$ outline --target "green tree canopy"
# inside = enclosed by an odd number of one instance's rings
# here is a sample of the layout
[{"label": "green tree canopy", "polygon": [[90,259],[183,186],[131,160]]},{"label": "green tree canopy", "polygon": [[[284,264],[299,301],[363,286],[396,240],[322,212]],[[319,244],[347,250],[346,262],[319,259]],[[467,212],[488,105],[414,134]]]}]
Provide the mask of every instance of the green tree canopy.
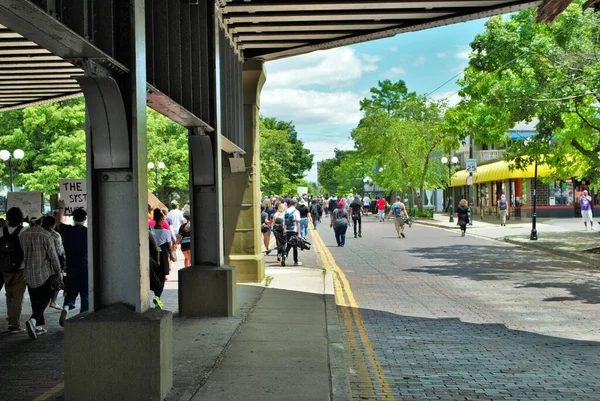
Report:
[{"label": "green tree canopy", "polygon": [[[556,168],[558,176],[586,177],[598,186],[600,182],[600,102],[600,15],[591,10],[583,11],[581,5],[584,1],[576,1],[550,26],[534,22],[534,10],[515,13],[508,18],[496,17],[489,20],[483,33],[477,36],[471,45],[473,51],[463,79],[459,81],[463,102],[448,115],[454,127],[464,135],[472,132],[478,142],[487,144],[507,142],[506,132],[518,122],[538,119],[537,129],[538,137],[526,147],[523,143],[514,144],[505,154],[505,159],[513,161],[518,169],[534,160],[544,161]],[[550,139],[555,146],[547,146]]]},{"label": "green tree canopy", "polygon": [[[20,166],[15,168],[14,182],[15,186],[22,186],[27,190],[39,190],[50,196],[59,192],[59,179],[80,179],[86,177],[85,103],[83,98],[78,98],[0,113],[0,124],[3,128],[3,133],[0,137],[0,148],[12,151],[18,148],[23,150],[25,155]],[[148,160],[157,164],[159,160],[165,163],[165,170],[159,170],[159,183],[158,194],[163,202],[167,202],[175,191],[183,200],[187,200],[188,171],[187,130],[148,108]],[[6,163],[0,163],[0,173],[3,183],[9,183],[9,170]],[[154,172],[148,171],[149,189],[156,190]]]},{"label": "green tree canopy", "polygon": [[442,102],[433,101],[413,92],[408,92],[404,82],[391,83],[390,81],[378,82],[379,87],[371,89],[372,96],[360,102],[364,115],[357,128],[352,131],[352,137],[358,151],[363,158],[382,168],[381,172],[376,173],[373,178],[376,183],[388,190],[412,191],[418,188],[422,193],[424,189],[441,187],[444,175],[439,173],[443,168],[438,157],[432,157],[447,149],[455,148],[457,144],[456,135],[443,129],[444,113],[447,106]]},{"label": "green tree canopy", "polygon": [[304,147],[303,141],[299,140],[295,127],[292,123],[279,121],[274,118],[260,118],[260,126],[261,188],[265,194],[282,194],[292,188],[294,194],[297,187],[306,182],[302,179],[306,171],[312,167],[313,157],[309,150]]}]

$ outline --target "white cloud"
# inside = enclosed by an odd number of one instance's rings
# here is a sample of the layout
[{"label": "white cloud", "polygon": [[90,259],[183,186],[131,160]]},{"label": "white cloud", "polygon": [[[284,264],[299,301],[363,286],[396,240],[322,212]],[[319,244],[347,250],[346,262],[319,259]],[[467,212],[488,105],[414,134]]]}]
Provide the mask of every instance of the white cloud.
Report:
[{"label": "white cloud", "polygon": [[398,66],[399,67],[394,67],[382,73],[381,72],[381,77],[388,78],[394,78],[400,75],[405,75],[406,71],[402,67]]},{"label": "white cloud", "polygon": [[394,47],[390,48],[390,51],[396,53],[394,52],[398,52],[398,48],[397,47]]},{"label": "white cloud", "polygon": [[432,98],[430,99],[439,100],[445,100],[449,107],[452,107],[458,104],[462,98],[460,97],[456,91],[450,91],[446,92],[442,92],[436,93],[428,97]]},{"label": "white cloud", "polygon": [[414,60],[413,65],[413,66],[417,66],[424,65],[426,61],[426,57],[425,56],[421,56]]},{"label": "white cloud", "polygon": [[296,124],[335,125],[349,125],[354,126],[360,121],[361,115],[359,102],[362,98],[359,94],[349,91],[326,92],[313,90],[305,90],[293,88],[274,88],[265,90],[261,93],[261,114],[265,116],[272,116],[284,121],[292,121]]},{"label": "white cloud", "polygon": [[354,142],[350,139],[341,137],[343,138],[333,138],[327,141],[305,141],[305,147],[309,149],[314,156],[314,163],[312,168],[307,173],[305,177],[308,181],[315,182],[317,181],[317,162],[319,162],[334,157],[335,155],[334,149],[347,150],[354,150]]},{"label": "white cloud", "polygon": [[435,56],[438,56],[440,58],[445,58],[447,55],[447,53],[443,52],[439,52],[435,54],[437,55]]},{"label": "white cloud", "polygon": [[472,51],[470,47],[466,46],[462,46],[455,54],[455,57],[460,59],[467,60],[469,59],[469,56],[471,52]]},{"label": "white cloud", "polygon": [[377,70],[377,63],[382,59],[378,55],[359,54],[352,48],[337,48],[329,50],[315,52],[287,59],[267,63],[267,81],[266,86],[270,88],[299,88],[312,85],[318,85],[330,87],[339,87],[348,86],[361,79],[363,72],[371,72]]}]

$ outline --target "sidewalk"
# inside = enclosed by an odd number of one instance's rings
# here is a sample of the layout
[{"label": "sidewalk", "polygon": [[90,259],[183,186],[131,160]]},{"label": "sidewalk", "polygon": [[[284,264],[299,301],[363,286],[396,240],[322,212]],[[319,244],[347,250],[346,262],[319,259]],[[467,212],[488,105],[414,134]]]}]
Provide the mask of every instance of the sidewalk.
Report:
[{"label": "sidewalk", "polygon": [[[531,220],[508,220],[505,227],[499,226],[499,219],[480,220],[476,215],[472,226],[467,226],[467,235],[474,235],[491,239],[502,240],[526,248],[533,249],[571,258],[588,264],[594,267],[600,267],[600,223],[596,222],[593,227],[597,230],[586,231],[581,218],[547,219],[537,219],[536,226],[538,240],[530,240],[532,225]],[[414,223],[449,229],[460,229],[456,222],[449,222],[448,214],[435,213],[433,219],[416,219]]]},{"label": "sidewalk", "polygon": [[[288,400],[292,394],[295,401],[345,400],[349,398],[349,385],[334,295],[332,274],[321,271],[314,248],[310,251],[300,252],[301,267],[280,267],[273,253],[266,257],[266,284],[237,284],[239,312],[231,318],[181,318],[177,316],[177,269],[172,271],[163,294],[165,309],[174,311],[173,326],[173,348],[174,382],[166,401],[253,400]],[[58,325],[58,311],[47,310],[48,333],[33,342],[26,333],[7,335],[5,319],[0,320],[0,401],[25,401],[63,400],[63,331]],[[0,316],[7,316],[3,289],[0,293]],[[27,319],[31,312],[29,300],[26,296],[22,319]],[[36,378],[35,383],[30,380],[33,374]]]}]

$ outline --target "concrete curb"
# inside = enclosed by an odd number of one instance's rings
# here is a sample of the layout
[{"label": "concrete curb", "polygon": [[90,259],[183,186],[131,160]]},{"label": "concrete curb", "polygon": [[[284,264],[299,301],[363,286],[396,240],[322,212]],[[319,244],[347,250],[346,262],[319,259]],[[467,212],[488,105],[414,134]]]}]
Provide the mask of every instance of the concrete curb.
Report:
[{"label": "concrete curb", "polygon": [[345,357],[344,340],[342,336],[341,331],[335,298],[335,294],[324,294],[328,342],[328,353],[330,372],[331,393],[330,398],[331,401],[348,401],[352,399],[350,388],[350,384],[347,365]]},{"label": "concrete curb", "polygon": [[526,243],[519,240],[514,239],[510,237],[505,237],[503,242],[505,242],[525,248],[532,249],[552,254],[558,256],[565,257],[565,256],[582,262],[588,264],[592,267],[596,268],[600,266],[600,261],[598,257],[590,256],[583,254],[572,252],[566,252],[563,250],[558,250],[554,248],[541,245],[535,241],[531,241]]}]

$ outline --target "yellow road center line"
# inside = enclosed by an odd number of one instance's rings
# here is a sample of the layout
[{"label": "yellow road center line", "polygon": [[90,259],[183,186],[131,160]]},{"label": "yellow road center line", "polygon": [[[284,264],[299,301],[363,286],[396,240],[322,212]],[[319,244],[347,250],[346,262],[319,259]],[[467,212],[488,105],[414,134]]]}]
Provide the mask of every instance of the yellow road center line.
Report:
[{"label": "yellow road center line", "polygon": [[[328,250],[320,236],[315,230],[311,230],[315,242],[315,246],[319,248],[326,269],[333,271],[334,275],[334,286],[336,290],[336,297],[339,290],[342,294],[341,299],[347,298],[353,313],[355,324],[369,361],[373,369],[380,391],[387,397],[392,397],[391,389],[374,350],[367,331],[357,302],[352,291],[350,284],[341,268],[336,263],[330,251]],[[344,301],[342,306],[346,306]],[[335,297],[339,300],[341,298]]]},{"label": "yellow road center line", "polygon": [[59,383],[59,384],[55,386],[43,394],[34,399],[33,401],[45,401],[55,394],[63,390],[64,388],[64,383]]}]

